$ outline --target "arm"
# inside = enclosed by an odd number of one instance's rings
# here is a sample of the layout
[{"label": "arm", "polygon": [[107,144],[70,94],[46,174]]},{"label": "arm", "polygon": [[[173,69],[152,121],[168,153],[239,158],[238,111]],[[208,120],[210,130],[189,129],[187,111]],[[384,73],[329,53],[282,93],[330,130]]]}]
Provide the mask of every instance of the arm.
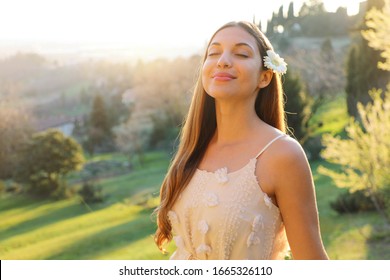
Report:
[{"label": "arm", "polygon": [[305,155],[300,145],[295,140],[291,139],[284,139],[275,144],[268,158],[269,163],[266,169],[269,174],[271,187],[274,191],[276,202],[281,212],[282,218],[285,225],[287,236],[294,259],[326,259],[328,258],[322,243],[313,180],[310,168]]}]

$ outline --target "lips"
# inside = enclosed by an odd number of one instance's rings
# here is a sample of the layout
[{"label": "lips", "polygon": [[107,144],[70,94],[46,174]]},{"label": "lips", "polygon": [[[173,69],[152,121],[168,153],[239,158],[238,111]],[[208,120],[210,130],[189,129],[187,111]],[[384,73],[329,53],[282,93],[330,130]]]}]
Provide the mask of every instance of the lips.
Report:
[{"label": "lips", "polygon": [[228,81],[236,78],[235,76],[229,73],[225,72],[218,72],[214,74],[213,73],[212,77],[214,80],[221,81]]}]

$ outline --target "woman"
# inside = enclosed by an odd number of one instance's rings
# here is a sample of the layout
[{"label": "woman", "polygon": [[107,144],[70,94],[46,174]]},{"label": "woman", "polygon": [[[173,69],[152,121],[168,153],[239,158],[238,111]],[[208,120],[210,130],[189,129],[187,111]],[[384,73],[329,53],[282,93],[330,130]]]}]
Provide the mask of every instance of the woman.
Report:
[{"label": "woman", "polygon": [[155,237],[156,244],[162,250],[162,245],[173,238],[178,248],[170,259],[283,259],[290,246],[293,259],[328,259],[321,240],[313,181],[309,166],[301,145],[285,134],[285,120],[280,75],[286,71],[286,64],[273,50],[271,44],[255,25],[247,22],[231,22],[218,29],[209,42],[186,121],[181,133],[180,145],[162,185],[160,193],[161,203],[156,211],[158,226]]}]

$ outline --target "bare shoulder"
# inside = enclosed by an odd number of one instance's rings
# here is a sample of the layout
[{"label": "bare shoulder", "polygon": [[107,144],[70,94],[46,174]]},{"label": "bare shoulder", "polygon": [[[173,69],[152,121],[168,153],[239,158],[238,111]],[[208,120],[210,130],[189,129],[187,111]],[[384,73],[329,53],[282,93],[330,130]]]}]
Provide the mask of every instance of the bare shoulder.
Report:
[{"label": "bare shoulder", "polygon": [[274,194],[281,188],[287,185],[291,188],[291,183],[295,182],[294,186],[301,185],[305,181],[304,185],[311,185],[312,175],[305,153],[300,143],[291,137],[288,136],[280,138],[269,146],[267,150],[259,157],[257,170],[256,174],[268,194]]},{"label": "bare shoulder", "polygon": [[269,157],[270,164],[277,164],[280,166],[291,165],[291,163],[307,163],[307,159],[304,151],[302,147],[297,140],[289,136],[285,136],[277,140],[270,148],[269,154],[272,154],[272,157]]}]

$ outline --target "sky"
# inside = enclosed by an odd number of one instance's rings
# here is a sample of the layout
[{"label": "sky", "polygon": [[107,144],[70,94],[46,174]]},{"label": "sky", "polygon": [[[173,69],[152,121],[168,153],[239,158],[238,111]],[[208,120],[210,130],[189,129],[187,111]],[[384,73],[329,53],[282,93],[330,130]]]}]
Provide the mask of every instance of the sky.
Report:
[{"label": "sky", "polygon": [[[0,0],[0,44],[8,44],[12,42],[35,44],[46,43],[66,44],[74,46],[86,44],[104,46],[127,46],[131,45],[133,49],[143,50],[144,53],[153,52],[158,53],[168,49],[201,49],[215,30],[225,23],[233,20],[262,21],[263,25],[282,4],[286,13],[291,0],[189,0],[76,0]],[[360,0],[324,0],[325,8],[330,11],[334,11],[340,6],[347,7],[349,15],[357,12]],[[298,12],[304,0],[294,0],[295,13]]]}]

